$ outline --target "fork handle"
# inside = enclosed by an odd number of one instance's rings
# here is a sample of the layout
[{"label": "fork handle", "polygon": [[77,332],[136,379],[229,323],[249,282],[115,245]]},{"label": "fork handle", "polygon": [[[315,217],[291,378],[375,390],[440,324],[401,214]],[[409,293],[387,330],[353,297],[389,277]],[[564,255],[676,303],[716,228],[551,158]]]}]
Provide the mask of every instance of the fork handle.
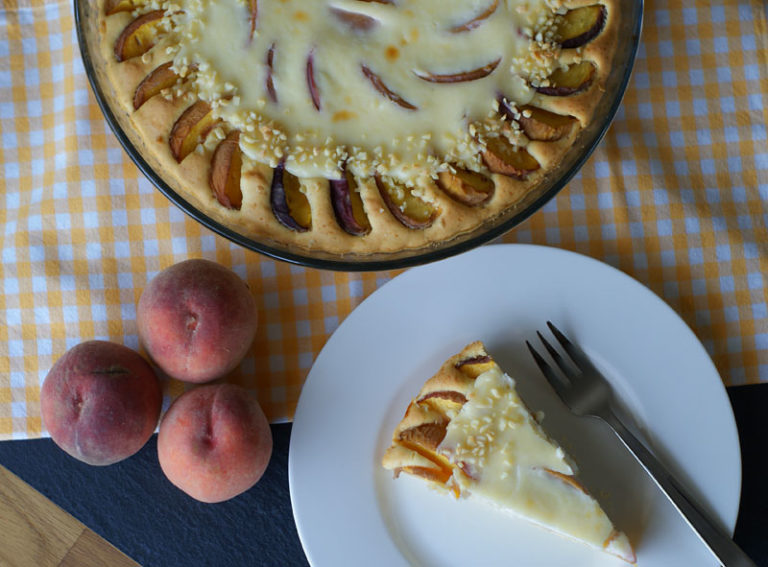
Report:
[{"label": "fork handle", "polygon": [[756,567],[756,565],[737,544],[720,529],[707,515],[696,502],[676,480],[669,471],[654,455],[622,422],[613,411],[603,416],[629,450],[637,459],[662,491],[683,516],[691,527],[717,558],[724,567]]}]

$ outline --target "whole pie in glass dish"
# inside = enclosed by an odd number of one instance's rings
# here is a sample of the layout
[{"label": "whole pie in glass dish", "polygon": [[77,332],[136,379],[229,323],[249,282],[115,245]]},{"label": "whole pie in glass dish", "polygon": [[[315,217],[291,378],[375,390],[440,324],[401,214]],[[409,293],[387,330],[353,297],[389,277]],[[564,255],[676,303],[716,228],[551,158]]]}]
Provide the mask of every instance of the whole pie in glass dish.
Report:
[{"label": "whole pie in glass dish", "polygon": [[459,239],[513,210],[562,163],[582,131],[590,126],[611,73],[622,17],[619,0],[388,0],[103,0],[98,6],[98,49],[104,75],[127,124],[171,184],[194,208],[239,235],[298,253],[364,257],[424,249]]}]

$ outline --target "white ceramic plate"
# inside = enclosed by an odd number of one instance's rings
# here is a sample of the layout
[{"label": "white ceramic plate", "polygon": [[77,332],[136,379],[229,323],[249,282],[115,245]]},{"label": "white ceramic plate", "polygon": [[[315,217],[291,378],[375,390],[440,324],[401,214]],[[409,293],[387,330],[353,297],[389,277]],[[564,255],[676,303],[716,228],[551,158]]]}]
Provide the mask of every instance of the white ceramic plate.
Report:
[{"label": "white ceramic plate", "polygon": [[370,296],[341,324],[320,353],[308,377],[296,410],[289,455],[289,481],[295,519],[305,552],[313,566],[368,565],[482,566],[489,565],[560,566],[617,566],[624,562],[472,501],[453,499],[404,474],[396,480],[378,464],[410,399],[445,360],[473,340],[482,340],[501,366],[516,379],[522,395],[533,409],[545,411],[544,426],[580,464],[582,480],[636,547],[639,566],[718,565],[607,427],[595,420],[574,418],[551,392],[523,345],[550,319],[587,352],[612,381],[617,392],[664,461],[700,496],[729,531],[735,526],[740,494],[741,470],[737,431],[728,398],[718,373],[697,338],[672,309],[642,285],[616,269],[583,256],[552,248],[522,245],[494,245],[403,273]]}]

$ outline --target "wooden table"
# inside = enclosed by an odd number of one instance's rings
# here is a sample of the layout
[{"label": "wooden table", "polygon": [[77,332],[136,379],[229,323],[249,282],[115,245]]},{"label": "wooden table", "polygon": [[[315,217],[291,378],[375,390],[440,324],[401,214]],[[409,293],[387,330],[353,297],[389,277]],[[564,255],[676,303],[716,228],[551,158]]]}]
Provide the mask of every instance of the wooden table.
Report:
[{"label": "wooden table", "polygon": [[138,565],[131,559],[72,516],[57,506],[4,467],[0,467],[0,532],[3,544],[0,548],[0,565],[53,565],[65,567],[84,567],[88,565],[109,565],[113,567],[128,567]]}]

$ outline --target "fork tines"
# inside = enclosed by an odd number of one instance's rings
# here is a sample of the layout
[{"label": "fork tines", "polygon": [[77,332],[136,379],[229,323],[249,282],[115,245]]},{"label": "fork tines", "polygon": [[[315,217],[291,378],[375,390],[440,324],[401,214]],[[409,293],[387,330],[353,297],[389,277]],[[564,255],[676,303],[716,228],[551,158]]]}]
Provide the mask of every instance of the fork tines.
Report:
[{"label": "fork tines", "polygon": [[[530,343],[530,342],[526,340],[526,344],[537,365],[547,380],[556,392],[562,397],[564,393],[564,391],[568,386],[567,382],[556,372]],[[537,333],[542,341],[548,347],[548,351],[552,348],[541,335],[537,330]]]},{"label": "fork tines", "polygon": [[526,340],[526,344],[537,365],[551,386],[567,405],[570,405],[567,399],[569,391],[577,379],[583,376],[584,371],[594,369],[587,356],[578,346],[573,343],[551,322],[547,320],[546,324],[570,360],[569,362],[538,330],[536,334],[560,372],[556,371],[535,348]]}]

